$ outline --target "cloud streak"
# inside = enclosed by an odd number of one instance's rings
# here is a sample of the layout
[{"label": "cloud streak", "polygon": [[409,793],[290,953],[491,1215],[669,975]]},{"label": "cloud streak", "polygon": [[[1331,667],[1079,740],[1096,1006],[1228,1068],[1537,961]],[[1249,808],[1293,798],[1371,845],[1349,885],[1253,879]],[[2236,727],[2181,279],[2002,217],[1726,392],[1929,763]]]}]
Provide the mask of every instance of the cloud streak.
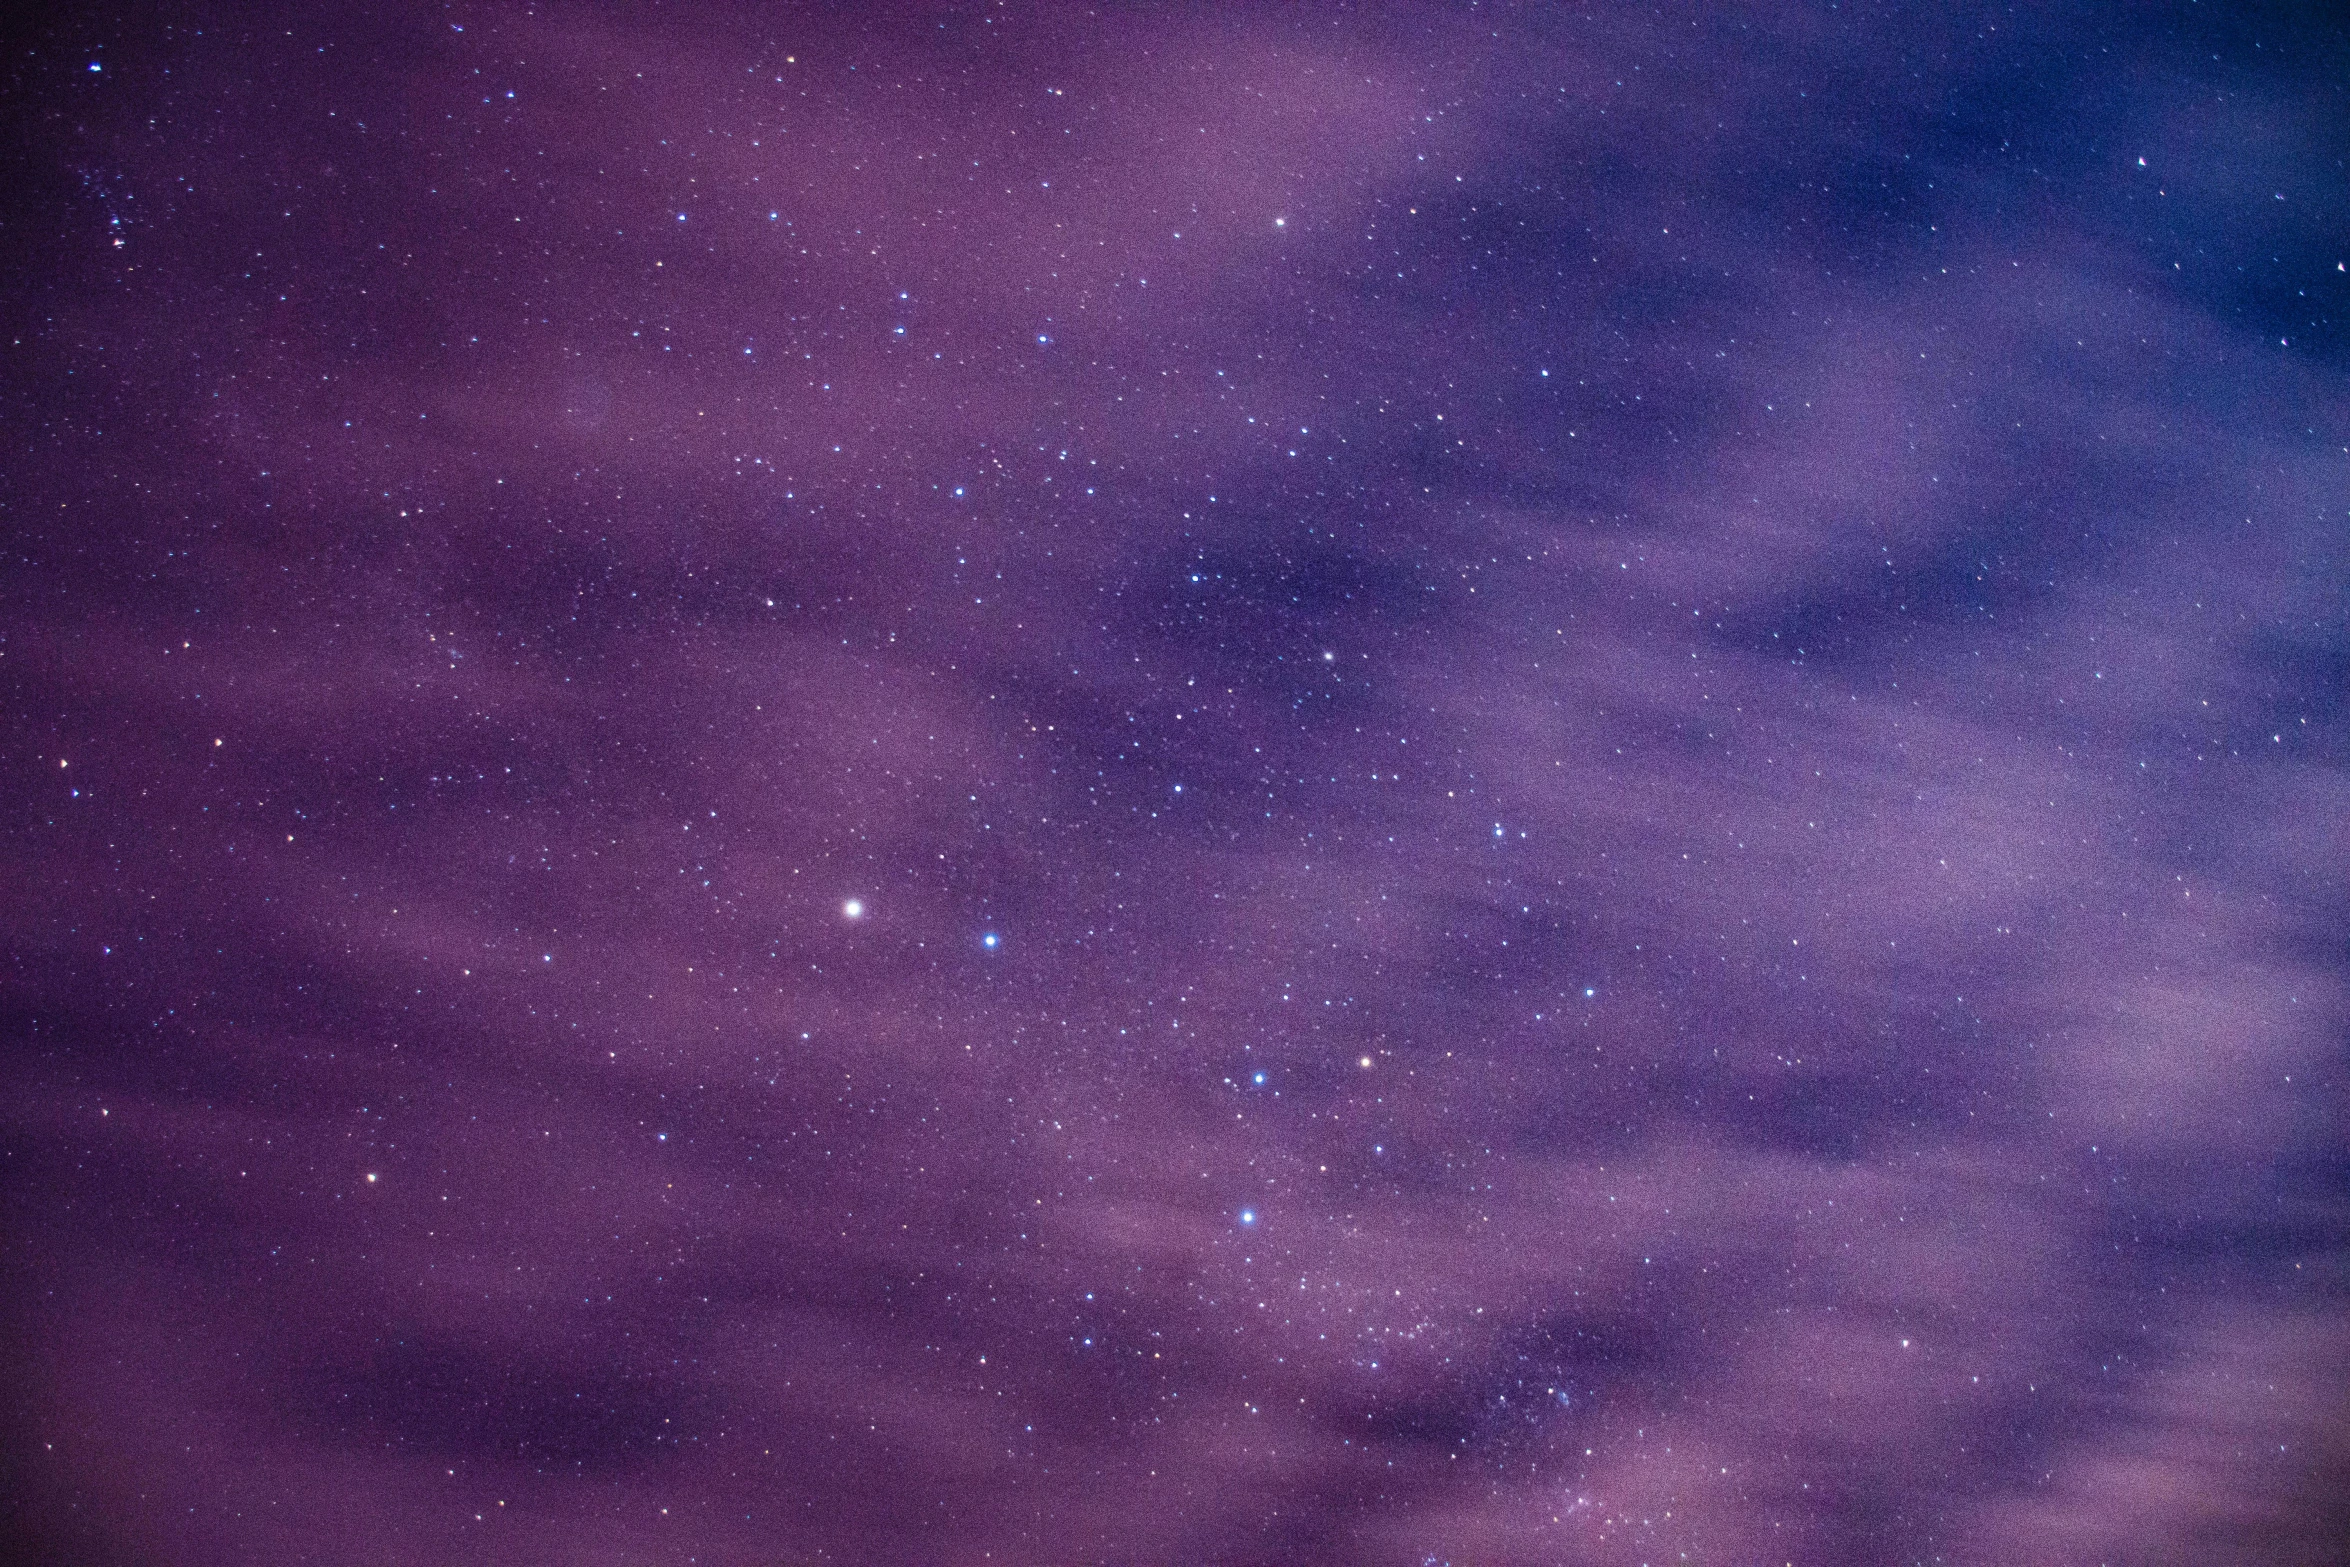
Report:
[{"label": "cloud streak", "polygon": [[12,276],[7,681],[10,1473],[8,1527],[32,1558],[185,1563],[384,1559],[1383,1562],[2321,1561],[2341,1532],[2343,577],[2340,213],[2322,114],[2344,41],[2306,22],[1784,10],[1153,18],[944,10],[777,17],[713,6],[666,18],[59,22],[22,67],[23,159],[52,262]]}]

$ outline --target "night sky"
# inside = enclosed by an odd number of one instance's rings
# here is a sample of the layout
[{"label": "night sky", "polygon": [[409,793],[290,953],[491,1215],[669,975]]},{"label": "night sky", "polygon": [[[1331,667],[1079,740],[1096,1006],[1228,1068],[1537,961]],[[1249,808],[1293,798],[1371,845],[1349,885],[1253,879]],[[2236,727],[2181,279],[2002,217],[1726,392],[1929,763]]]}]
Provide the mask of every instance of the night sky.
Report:
[{"label": "night sky", "polygon": [[12,23],[0,69],[0,885],[0,1527],[13,1560],[85,1564],[1623,1564],[2328,1564],[2350,1554],[2350,34],[2323,9],[2229,5],[533,6],[136,6]]}]

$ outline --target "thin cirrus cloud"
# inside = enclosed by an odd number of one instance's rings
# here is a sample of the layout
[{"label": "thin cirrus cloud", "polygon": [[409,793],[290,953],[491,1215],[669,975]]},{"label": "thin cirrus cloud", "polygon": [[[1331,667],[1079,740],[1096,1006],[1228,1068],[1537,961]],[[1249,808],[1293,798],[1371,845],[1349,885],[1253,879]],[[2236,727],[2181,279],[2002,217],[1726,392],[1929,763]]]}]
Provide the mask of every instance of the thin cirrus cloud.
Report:
[{"label": "thin cirrus cloud", "polygon": [[756,16],[716,5],[673,17],[58,23],[25,65],[25,169],[54,264],[17,276],[5,677],[17,782],[8,900],[13,1533],[36,1558],[302,1561],[330,1542],[462,1559],[1472,1561],[2317,1561],[2342,1525],[2340,1091],[2341,290],[2321,117],[2343,40],[2306,21],[1790,12]]}]

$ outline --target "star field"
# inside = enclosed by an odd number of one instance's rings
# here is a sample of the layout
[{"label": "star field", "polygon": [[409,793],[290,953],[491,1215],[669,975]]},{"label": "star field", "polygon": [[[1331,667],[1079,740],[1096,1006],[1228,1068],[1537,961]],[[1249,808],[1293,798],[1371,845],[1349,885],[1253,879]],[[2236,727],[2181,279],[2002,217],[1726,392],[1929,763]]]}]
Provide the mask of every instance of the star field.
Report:
[{"label": "star field", "polygon": [[1798,1564],[2332,1562],[2350,1531],[2350,1191],[2343,1184],[2350,454],[2349,35],[2316,7],[752,5],[617,7],[133,8],[11,27],[0,487],[0,761],[6,768],[3,1531],[15,1560],[67,1562]]}]

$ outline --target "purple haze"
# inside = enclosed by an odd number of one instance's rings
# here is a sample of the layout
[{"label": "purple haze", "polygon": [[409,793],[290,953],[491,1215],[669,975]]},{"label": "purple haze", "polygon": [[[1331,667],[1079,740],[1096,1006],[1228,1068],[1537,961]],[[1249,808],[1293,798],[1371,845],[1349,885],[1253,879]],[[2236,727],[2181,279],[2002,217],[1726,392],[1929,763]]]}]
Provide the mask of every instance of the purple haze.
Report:
[{"label": "purple haze", "polygon": [[1973,1564],[2334,1563],[2350,1525],[2350,1167],[2344,1130],[2350,367],[2350,40],[2311,10],[2216,6],[567,7],[464,3],[435,8],[156,6],[55,21],[10,43],[0,680],[7,729],[4,1523],[20,1559],[80,1563]]}]

